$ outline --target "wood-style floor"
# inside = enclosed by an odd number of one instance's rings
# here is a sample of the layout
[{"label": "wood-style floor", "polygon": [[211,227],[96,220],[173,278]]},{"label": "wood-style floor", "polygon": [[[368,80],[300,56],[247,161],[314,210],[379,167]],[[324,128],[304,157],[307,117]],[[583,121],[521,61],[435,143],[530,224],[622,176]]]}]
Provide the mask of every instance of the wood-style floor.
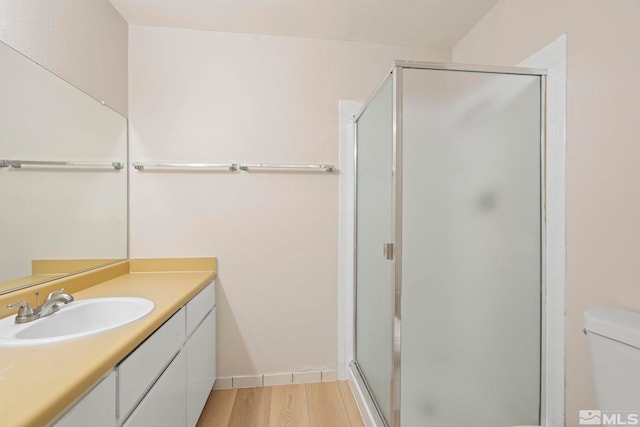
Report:
[{"label": "wood-style floor", "polygon": [[349,386],[345,381],[306,384],[297,384],[267,387],[224,390],[214,390],[210,395],[196,427],[337,427],[364,426]]}]

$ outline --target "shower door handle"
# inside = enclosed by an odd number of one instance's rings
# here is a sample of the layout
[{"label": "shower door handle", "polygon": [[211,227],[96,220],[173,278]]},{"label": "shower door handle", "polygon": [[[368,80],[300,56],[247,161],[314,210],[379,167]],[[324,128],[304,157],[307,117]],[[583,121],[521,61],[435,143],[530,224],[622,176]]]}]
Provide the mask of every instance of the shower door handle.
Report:
[{"label": "shower door handle", "polygon": [[387,260],[393,260],[394,258],[394,244],[392,243],[386,243],[384,244],[383,245],[383,251],[384,259]]}]

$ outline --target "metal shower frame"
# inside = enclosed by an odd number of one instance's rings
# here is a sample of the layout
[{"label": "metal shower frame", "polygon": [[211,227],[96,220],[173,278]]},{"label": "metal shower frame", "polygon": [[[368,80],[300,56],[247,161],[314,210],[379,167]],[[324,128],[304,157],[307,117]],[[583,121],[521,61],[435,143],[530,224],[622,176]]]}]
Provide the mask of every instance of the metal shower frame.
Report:
[{"label": "metal shower frame", "polygon": [[[402,296],[402,187],[403,167],[402,163],[403,143],[403,91],[403,69],[439,70],[496,74],[511,74],[540,76],[540,168],[541,244],[540,249],[541,280],[540,287],[541,297],[540,316],[541,322],[540,345],[540,421],[545,418],[544,398],[545,394],[545,333],[547,320],[545,315],[546,289],[546,128],[546,83],[547,69],[488,66],[407,61],[395,61],[390,73],[383,80],[353,119],[354,131],[354,169],[355,173],[354,186],[354,230],[353,303],[353,339],[354,359],[350,363],[355,378],[378,425],[388,427],[400,427],[401,369]],[[392,354],[391,379],[391,421],[387,423],[378,404],[373,397],[369,386],[357,361],[357,218],[358,176],[357,123],[383,85],[390,77],[392,81],[393,99],[392,186],[393,261],[392,288],[393,295],[392,308],[392,337],[391,348]]]}]

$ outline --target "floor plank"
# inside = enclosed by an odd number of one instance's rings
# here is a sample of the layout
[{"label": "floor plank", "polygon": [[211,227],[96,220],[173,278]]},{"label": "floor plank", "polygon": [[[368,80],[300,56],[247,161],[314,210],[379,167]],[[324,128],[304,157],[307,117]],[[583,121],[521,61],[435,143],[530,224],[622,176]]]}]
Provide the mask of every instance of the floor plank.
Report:
[{"label": "floor plank", "polygon": [[304,384],[290,384],[292,385],[276,386],[272,387],[270,419],[269,427],[309,427],[309,417],[306,393]]},{"label": "floor plank", "polygon": [[354,397],[351,389],[347,381],[338,381],[338,387],[340,391],[346,410],[348,416],[352,427],[364,427],[364,423],[361,416]]},{"label": "floor plank", "polygon": [[233,389],[228,390],[215,390],[211,392],[200,417],[197,424],[197,427],[226,427],[229,423],[230,418],[233,406],[236,398],[237,390]]},{"label": "floor plank", "polygon": [[341,427],[346,426],[365,427],[348,383],[344,381],[312,384],[294,384],[260,388],[221,390],[214,390],[209,397],[196,427]]},{"label": "floor plank", "polygon": [[269,427],[269,423],[272,387],[262,387],[258,388],[254,388],[238,389],[228,425],[230,427]]},{"label": "floor plank", "polygon": [[310,423],[311,427],[349,427],[351,424],[344,405],[340,391],[336,382],[306,384],[307,401],[309,410]]}]

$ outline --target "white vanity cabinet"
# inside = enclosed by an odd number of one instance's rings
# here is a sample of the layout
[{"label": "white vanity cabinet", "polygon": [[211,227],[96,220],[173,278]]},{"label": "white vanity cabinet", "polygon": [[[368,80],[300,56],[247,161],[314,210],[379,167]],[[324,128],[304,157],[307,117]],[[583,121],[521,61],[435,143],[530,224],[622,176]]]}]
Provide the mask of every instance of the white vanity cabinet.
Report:
[{"label": "white vanity cabinet", "polygon": [[[112,373],[88,394],[57,423],[55,427],[84,427],[88,425],[103,427],[155,427],[159,426],[186,427],[195,426],[215,380],[216,347],[215,342],[215,290],[213,282],[200,292],[152,334],[119,364]],[[89,403],[97,400],[104,403],[100,410],[84,410],[85,406],[90,408]],[[106,390],[99,394],[94,393],[98,390]]]},{"label": "white vanity cabinet", "polygon": [[[191,427],[195,426],[215,380],[215,291],[213,285],[209,285],[198,294],[161,328],[158,332],[177,317],[182,327],[182,338],[180,351],[123,425],[125,427],[155,427],[160,426],[183,427]],[[120,369],[119,376],[121,395],[126,385],[125,376],[137,375],[135,370],[129,370],[126,375]],[[144,350],[143,345],[130,356],[138,359],[138,351]],[[173,348],[174,342],[170,341],[165,347]],[[152,357],[144,355],[140,360],[144,361]]]}]

